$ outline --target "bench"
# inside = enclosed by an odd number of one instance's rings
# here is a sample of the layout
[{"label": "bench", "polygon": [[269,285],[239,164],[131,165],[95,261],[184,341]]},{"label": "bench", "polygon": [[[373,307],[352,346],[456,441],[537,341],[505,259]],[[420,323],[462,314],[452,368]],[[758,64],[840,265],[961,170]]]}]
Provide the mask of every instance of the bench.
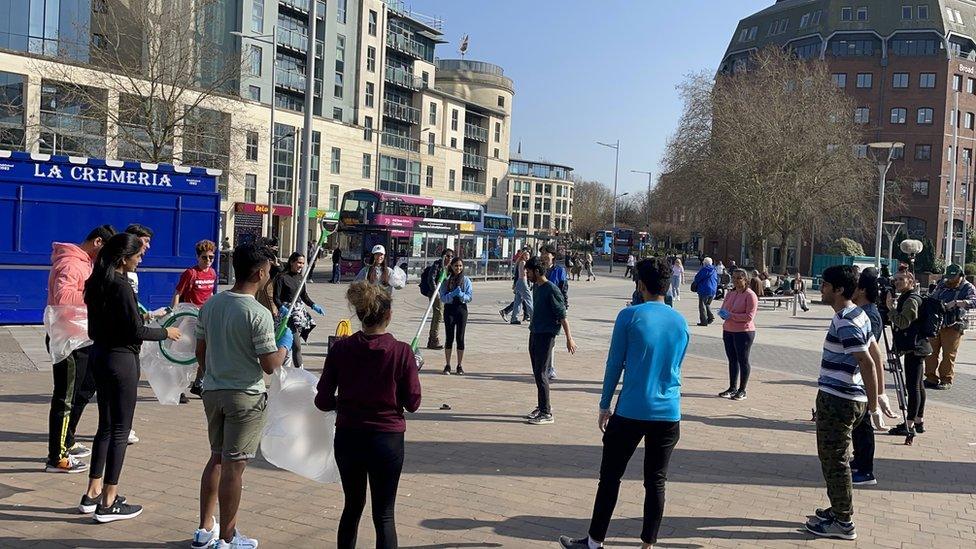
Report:
[{"label": "bench", "polygon": [[776,295],[772,296],[762,296],[758,297],[758,305],[761,307],[765,305],[774,308],[784,307],[788,310],[792,308],[792,312],[793,316],[796,316],[799,305],[799,298],[795,295]]}]

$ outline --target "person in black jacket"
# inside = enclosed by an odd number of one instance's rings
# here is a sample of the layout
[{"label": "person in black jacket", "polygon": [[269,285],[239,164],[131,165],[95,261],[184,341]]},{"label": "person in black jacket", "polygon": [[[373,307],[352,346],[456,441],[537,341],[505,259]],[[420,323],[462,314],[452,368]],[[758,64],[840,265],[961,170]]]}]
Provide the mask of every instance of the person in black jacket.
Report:
[{"label": "person in black jacket", "polygon": [[134,234],[120,233],[110,238],[98,254],[92,274],[86,282],[84,300],[87,306],[89,323],[88,331],[93,343],[90,354],[91,366],[97,388],[99,420],[94,442],[87,492],[83,496],[78,509],[85,513],[93,512],[96,522],[110,522],[133,518],[141,514],[143,507],[129,503],[118,495],[118,482],[123,463],[135,408],[140,370],[139,357],[143,341],[177,340],[182,336],[177,328],[152,328],[145,325],[127,274],[135,271],[142,259],[145,249],[142,240]]},{"label": "person in black jacket", "polygon": [[[293,332],[292,355],[292,362],[295,367],[303,368],[303,361],[301,353],[302,339],[307,340],[308,335],[316,325],[306,306],[320,315],[324,315],[324,310],[309,297],[305,286],[300,287],[302,291],[298,294],[302,279],[303,270],[306,264],[305,256],[295,251],[289,258],[286,270],[275,279],[273,296],[275,307],[279,310],[279,314],[288,314],[288,327]],[[299,297],[293,310],[287,310],[297,293]]]}]

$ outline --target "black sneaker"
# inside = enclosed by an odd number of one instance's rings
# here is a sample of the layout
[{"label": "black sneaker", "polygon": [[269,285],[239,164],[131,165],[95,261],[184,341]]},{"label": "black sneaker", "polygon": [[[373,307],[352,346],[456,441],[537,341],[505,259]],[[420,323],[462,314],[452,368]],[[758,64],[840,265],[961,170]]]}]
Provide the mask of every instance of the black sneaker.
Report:
[{"label": "black sneaker", "polygon": [[442,373],[445,375],[451,375],[451,369],[450,365],[446,365]]},{"label": "black sneaker", "polygon": [[920,434],[925,432],[925,430],[923,422],[916,422],[914,425],[915,432]]},{"label": "black sneaker", "polygon": [[735,388],[729,388],[721,393],[720,392],[718,396],[724,398],[730,398],[738,392]]},{"label": "black sneaker", "polygon": [[546,425],[554,423],[554,419],[552,414],[540,413],[535,417],[528,420],[528,423],[532,425]]},{"label": "black sneaker", "polygon": [[[900,423],[887,431],[889,435],[900,436],[907,436],[915,433],[910,429],[908,429],[905,423]],[[917,430],[914,431],[917,432]]]},{"label": "black sneaker", "polygon": [[941,383],[934,388],[937,390],[945,391],[951,389],[953,383],[949,382],[945,382],[947,383]]},{"label": "black sneaker", "polygon": [[[83,494],[78,509],[79,513],[84,514],[89,514],[94,513],[100,501],[101,495],[99,495],[93,498],[88,497],[87,494]],[[121,503],[125,502],[125,497],[117,496]]]},{"label": "black sneaker", "polygon": [[744,400],[748,397],[745,390],[739,389],[741,390],[736,391],[736,393],[731,396],[731,400],[738,401]]},{"label": "black sneaker", "polygon": [[[589,549],[589,538],[587,537],[577,539],[573,539],[567,536],[560,536],[559,540],[560,546],[566,549]],[[603,548],[602,543],[597,547]]]},{"label": "black sneaker", "polygon": [[815,515],[817,519],[822,520],[830,520],[834,518],[831,508],[823,509],[818,507],[815,511]]},{"label": "black sneaker", "polygon": [[927,380],[923,380],[923,384],[924,388],[931,389],[936,389],[938,388],[940,384],[936,382],[932,382]]},{"label": "black sneaker", "polygon": [[191,385],[189,391],[190,393],[199,397],[202,396],[202,383],[199,381],[194,381]]},{"label": "black sneaker", "polygon": [[523,418],[529,420],[536,418],[540,413],[540,409],[537,407]]},{"label": "black sneaker", "polygon": [[855,540],[857,536],[853,522],[844,523],[832,517],[812,524],[807,522],[806,527],[807,531],[819,537],[848,540]]},{"label": "black sneaker", "polygon": [[179,399],[179,404],[188,404],[189,400],[185,393],[181,393]]},{"label": "black sneaker", "polygon": [[124,498],[117,497],[110,507],[104,507],[100,504],[98,504],[94,513],[94,521],[101,523],[105,523],[135,518],[141,514],[143,510],[142,506],[129,504],[125,502]]},{"label": "black sneaker", "polygon": [[510,322],[510,324],[514,325],[518,325],[522,324],[522,322],[517,320],[515,321]]},{"label": "black sneaker", "polygon": [[456,375],[462,376],[466,374],[465,373],[461,365],[459,364],[456,369]]}]

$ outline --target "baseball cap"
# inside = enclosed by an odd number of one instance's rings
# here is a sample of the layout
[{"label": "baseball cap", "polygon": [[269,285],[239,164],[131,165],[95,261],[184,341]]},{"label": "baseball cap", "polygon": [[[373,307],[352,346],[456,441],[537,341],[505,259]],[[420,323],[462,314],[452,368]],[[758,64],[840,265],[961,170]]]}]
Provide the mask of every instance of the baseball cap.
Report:
[{"label": "baseball cap", "polygon": [[375,254],[380,253],[385,255],[385,247],[382,245],[376,244],[372,249],[371,254]]},{"label": "baseball cap", "polygon": [[945,276],[948,277],[955,276],[959,276],[963,274],[963,271],[960,265],[956,264],[951,264],[946,267],[945,272]]}]

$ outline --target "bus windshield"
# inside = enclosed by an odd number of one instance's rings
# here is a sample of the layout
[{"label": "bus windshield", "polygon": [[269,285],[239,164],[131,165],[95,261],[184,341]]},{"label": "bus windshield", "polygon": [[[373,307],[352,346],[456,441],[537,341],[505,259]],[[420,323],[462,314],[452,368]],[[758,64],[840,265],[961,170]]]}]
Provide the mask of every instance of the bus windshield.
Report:
[{"label": "bus windshield", "polygon": [[340,214],[340,222],[345,225],[366,224],[372,224],[374,220],[374,216],[377,212],[379,201],[377,197],[371,193],[365,192],[349,192],[344,196]]}]

